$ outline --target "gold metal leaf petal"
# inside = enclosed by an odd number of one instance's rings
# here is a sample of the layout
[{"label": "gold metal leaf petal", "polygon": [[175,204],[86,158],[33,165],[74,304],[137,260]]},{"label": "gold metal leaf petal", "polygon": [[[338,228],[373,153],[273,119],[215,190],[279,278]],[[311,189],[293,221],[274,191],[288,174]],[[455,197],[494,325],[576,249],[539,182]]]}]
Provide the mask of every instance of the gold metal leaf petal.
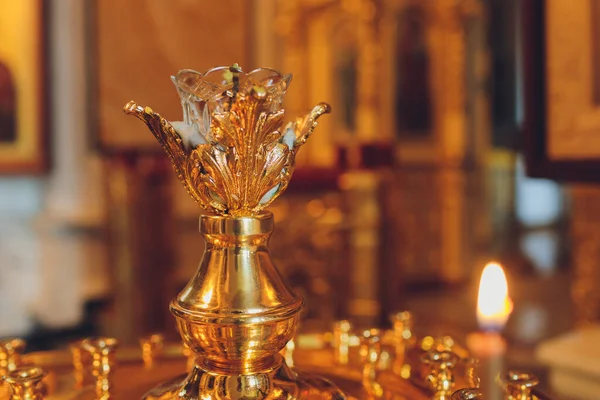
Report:
[{"label": "gold metal leaf petal", "polygon": [[234,175],[228,159],[226,150],[210,144],[205,144],[197,147],[198,152],[205,172],[201,176],[203,181],[207,188],[224,200],[226,205],[225,209],[232,209],[236,208],[239,202],[239,198]]},{"label": "gold metal leaf petal", "polygon": [[[330,110],[327,104],[322,103],[314,107],[310,113],[282,129],[284,111],[279,105],[286,88],[284,84],[277,93],[271,93],[256,84],[249,89],[225,94],[218,99],[218,103],[205,103],[210,117],[210,132],[203,133],[209,142],[198,145],[192,149],[186,149],[181,138],[170,123],[147,107],[143,108],[132,102],[125,107],[126,113],[133,114],[146,123],[172,161],[179,178],[193,198],[204,208],[217,213],[238,216],[253,215],[265,208],[287,188],[294,169],[295,157],[298,148],[305,143],[317,125],[317,119]],[[288,127],[293,131],[284,137],[282,132],[287,132]],[[203,129],[208,130],[207,122]]]},{"label": "gold metal leaf petal", "polygon": [[[258,178],[254,189],[256,193],[254,197],[258,199],[259,203],[266,193],[273,188],[281,183],[279,179],[281,172],[288,160],[289,150],[287,146],[281,143],[275,142],[268,145],[265,150],[266,154],[262,170],[257,175]],[[275,194],[270,201],[277,197]]]},{"label": "gold metal leaf petal", "polygon": [[312,109],[310,113],[303,117],[296,126],[295,132],[296,134],[296,140],[294,146],[294,150],[295,150],[306,142],[318,124],[317,119],[321,116],[325,114],[330,113],[331,109],[329,105],[325,103],[320,103]]},{"label": "gold metal leaf petal", "polygon": [[149,107],[142,107],[132,100],[125,105],[124,110],[126,114],[135,116],[146,124],[168,156],[173,166],[177,176],[193,199],[202,205],[203,203],[202,198],[198,196],[194,186],[190,185],[184,170],[187,160],[187,156],[183,142],[181,138],[170,123],[160,115],[156,113]]},{"label": "gold metal leaf petal", "polygon": [[202,163],[201,156],[197,149],[195,149],[191,152],[187,166],[187,173],[190,190],[194,190],[195,194],[200,200],[199,202],[202,208],[207,209],[212,209],[224,211],[226,208],[223,201],[217,201],[206,186],[204,182],[206,172]]}]

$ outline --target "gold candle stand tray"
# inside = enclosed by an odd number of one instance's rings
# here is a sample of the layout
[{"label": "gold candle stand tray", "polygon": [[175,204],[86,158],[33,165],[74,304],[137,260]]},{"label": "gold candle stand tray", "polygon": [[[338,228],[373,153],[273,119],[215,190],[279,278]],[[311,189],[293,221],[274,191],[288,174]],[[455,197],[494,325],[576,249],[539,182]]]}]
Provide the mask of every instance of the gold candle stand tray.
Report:
[{"label": "gold candle stand tray", "polygon": [[[432,399],[485,399],[477,391],[468,388],[475,385],[476,374],[464,361],[469,360],[467,351],[447,337],[435,339],[428,337],[407,348],[402,349],[403,356],[397,357],[398,350],[395,334],[392,330],[381,332],[376,357],[370,358],[369,351],[373,349],[364,336],[347,335],[347,352],[340,353],[332,333],[297,335],[293,343],[281,352],[281,356],[295,373],[300,373],[305,381],[317,375],[333,382],[348,398],[363,399],[423,400]],[[110,377],[110,389],[102,396],[97,393],[97,378],[92,374],[93,362],[89,357],[75,358],[73,349],[29,353],[21,356],[20,366],[38,367],[47,373],[38,388],[38,397],[30,397],[51,400],[74,399],[140,399],[155,387],[157,382],[180,382],[186,377],[196,361],[188,350],[180,344],[161,344],[154,354],[148,354],[148,340],[140,347],[124,347],[115,352]],[[426,355],[443,354],[450,349],[458,361],[453,371],[453,383],[445,395],[437,394],[429,381],[432,377],[432,369],[423,361]],[[5,382],[0,388],[0,400],[10,399],[10,387]],[[510,399],[551,400],[535,392],[529,397],[504,397]],[[342,398],[335,395],[324,397],[322,391],[304,398]],[[424,345],[431,348],[429,352],[422,349]]]}]

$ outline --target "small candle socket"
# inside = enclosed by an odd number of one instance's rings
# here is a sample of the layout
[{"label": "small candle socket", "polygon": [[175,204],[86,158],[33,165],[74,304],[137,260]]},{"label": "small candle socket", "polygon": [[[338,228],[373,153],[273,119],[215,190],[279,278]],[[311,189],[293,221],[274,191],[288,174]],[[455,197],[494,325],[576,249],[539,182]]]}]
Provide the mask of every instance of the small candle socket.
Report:
[{"label": "small candle socket", "polygon": [[336,362],[341,365],[345,365],[348,364],[349,348],[350,337],[351,323],[347,320],[343,320],[334,322],[333,333],[333,345],[335,357]]},{"label": "small candle socket", "polygon": [[426,336],[420,340],[420,345],[421,349],[425,351],[454,351],[455,342],[454,338],[445,334],[444,336],[435,336],[437,337],[430,336]]},{"label": "small candle socket", "polygon": [[516,371],[509,371],[500,377],[500,382],[502,386],[504,386],[507,400],[532,400],[532,390],[539,382],[538,378],[533,374]]},{"label": "small candle socket", "polygon": [[364,362],[363,373],[363,385],[372,398],[379,398],[383,396],[383,389],[377,381],[377,364],[381,355],[381,342],[380,331],[377,329],[371,329],[363,332],[361,347],[361,355]]},{"label": "small candle socket", "polygon": [[392,319],[393,329],[395,341],[397,343],[409,344],[414,342],[415,338],[412,332],[414,322],[412,313],[408,311],[403,311],[397,313],[393,315]]},{"label": "small candle socket", "polygon": [[5,376],[8,372],[13,371],[19,366],[20,362],[20,356],[25,347],[26,344],[24,340],[17,338],[9,338],[11,339],[0,340],[0,377]]},{"label": "small candle socket", "polygon": [[82,341],[82,348],[92,355],[92,361],[93,373],[96,379],[96,394],[98,399],[107,400],[113,398],[112,391],[111,378],[114,371],[114,357],[118,342],[115,338],[101,337],[97,338],[89,338]]},{"label": "small candle socket", "polygon": [[361,353],[363,356],[363,360],[365,364],[369,364],[376,365],[378,360],[381,353],[381,349],[380,332],[378,329],[372,329],[364,331],[362,341]]},{"label": "small candle socket", "polygon": [[146,368],[151,368],[154,364],[157,359],[161,354],[164,347],[164,336],[161,334],[154,334],[140,339],[140,343],[142,352],[142,357],[144,364]]},{"label": "small candle socket", "polygon": [[413,326],[413,315],[408,311],[402,311],[392,315],[391,319],[393,330],[395,350],[395,357],[392,368],[397,375],[402,375],[402,371],[406,369],[406,364],[405,363],[407,350],[417,341],[412,332]]},{"label": "small candle socket", "polygon": [[421,360],[431,368],[426,380],[434,392],[434,399],[446,399],[452,394],[455,384],[453,370],[460,358],[454,353],[450,351],[435,351],[435,350],[424,354]]},{"label": "small candle socket", "polygon": [[85,378],[85,359],[86,353],[82,347],[83,340],[79,340],[74,342],[70,343],[69,348],[71,353],[74,372],[75,388],[81,388],[84,386]]},{"label": "small candle socket", "polygon": [[46,374],[41,368],[35,367],[20,367],[9,372],[5,377],[5,381],[10,387],[12,391],[11,400],[41,400],[43,396],[40,389],[40,383]]}]

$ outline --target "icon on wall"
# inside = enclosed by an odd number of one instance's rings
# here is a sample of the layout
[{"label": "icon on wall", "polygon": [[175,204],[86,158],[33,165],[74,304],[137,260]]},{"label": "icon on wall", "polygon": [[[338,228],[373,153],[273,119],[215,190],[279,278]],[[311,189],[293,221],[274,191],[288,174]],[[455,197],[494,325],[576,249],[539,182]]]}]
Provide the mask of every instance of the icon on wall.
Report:
[{"label": "icon on wall", "polygon": [[44,21],[43,0],[0,0],[0,73],[0,173],[27,173],[44,171],[46,164],[46,146],[44,146],[46,125],[44,101],[45,97],[44,82],[45,69],[44,48]]},{"label": "icon on wall", "polygon": [[599,43],[600,30],[597,18],[600,8],[600,0],[577,2],[568,5],[559,0],[523,0],[521,4],[523,43],[522,55],[523,59],[524,117],[524,151],[528,175],[565,181],[596,181],[600,179],[597,171],[600,166],[600,143],[597,138],[600,127],[600,89],[598,68],[600,57]]}]

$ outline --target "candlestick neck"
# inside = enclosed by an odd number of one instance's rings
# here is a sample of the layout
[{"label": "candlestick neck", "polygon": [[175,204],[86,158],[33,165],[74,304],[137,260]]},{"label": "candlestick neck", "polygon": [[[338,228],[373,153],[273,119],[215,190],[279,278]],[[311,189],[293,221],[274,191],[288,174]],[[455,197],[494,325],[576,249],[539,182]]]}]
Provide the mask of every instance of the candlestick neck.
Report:
[{"label": "candlestick neck", "polygon": [[267,245],[273,229],[273,215],[269,212],[263,212],[255,216],[247,217],[229,217],[217,215],[203,215],[200,219],[200,230],[206,241],[205,253],[195,276],[171,304],[171,311],[176,317],[180,333],[187,346],[202,358],[203,368],[221,371],[257,371],[274,365],[275,356],[295,334],[298,317],[303,301],[287,287],[272,261]]}]

